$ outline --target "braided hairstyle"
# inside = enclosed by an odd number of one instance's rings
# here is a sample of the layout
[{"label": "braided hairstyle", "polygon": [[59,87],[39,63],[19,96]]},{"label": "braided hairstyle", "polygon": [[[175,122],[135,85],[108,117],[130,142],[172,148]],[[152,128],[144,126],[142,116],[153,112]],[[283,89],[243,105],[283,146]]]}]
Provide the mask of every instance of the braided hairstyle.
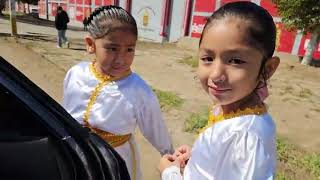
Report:
[{"label": "braided hairstyle", "polygon": [[120,29],[122,30],[126,30],[131,32],[135,35],[138,36],[138,32],[136,22],[133,16],[128,13],[127,11],[122,8],[117,6],[110,5],[108,6],[101,6],[96,9],[93,11],[88,19],[88,30],[91,36],[96,39],[101,38],[106,35],[110,33]]}]

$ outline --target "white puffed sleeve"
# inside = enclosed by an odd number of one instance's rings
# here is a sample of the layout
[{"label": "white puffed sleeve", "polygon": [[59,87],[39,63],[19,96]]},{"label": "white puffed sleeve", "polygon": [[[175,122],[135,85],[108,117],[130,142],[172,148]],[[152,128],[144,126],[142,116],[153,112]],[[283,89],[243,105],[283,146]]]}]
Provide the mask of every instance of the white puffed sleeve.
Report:
[{"label": "white puffed sleeve", "polygon": [[171,139],[168,132],[167,128],[163,119],[158,100],[156,96],[150,88],[145,84],[143,92],[140,97],[141,98],[138,109],[138,114],[137,121],[139,128],[144,136],[162,155],[166,154],[170,154],[174,152],[172,145]]},{"label": "white puffed sleeve", "polygon": [[229,180],[237,179],[238,180],[271,180],[275,178],[275,169],[276,163],[275,156],[276,158],[274,143],[270,142],[266,143],[254,133],[250,132],[238,132],[229,144],[231,148],[224,155],[224,160],[220,167],[221,169],[216,170],[218,179]]}]

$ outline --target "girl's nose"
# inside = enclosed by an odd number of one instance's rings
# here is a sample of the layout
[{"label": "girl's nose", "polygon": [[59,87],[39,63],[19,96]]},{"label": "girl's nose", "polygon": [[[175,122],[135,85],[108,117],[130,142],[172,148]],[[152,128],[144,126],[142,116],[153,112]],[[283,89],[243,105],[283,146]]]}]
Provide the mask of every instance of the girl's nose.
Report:
[{"label": "girl's nose", "polygon": [[124,61],[125,56],[124,53],[118,52],[120,53],[116,53],[118,54],[114,57],[114,63],[118,64],[122,64]]},{"label": "girl's nose", "polygon": [[226,81],[226,76],[225,71],[224,64],[222,63],[217,60],[215,61],[214,61],[211,67],[210,72],[209,79],[214,83],[224,83],[222,82]]},{"label": "girl's nose", "polygon": [[209,80],[213,81],[211,82],[217,85],[220,84],[224,83],[226,79],[226,77],[224,74],[214,79],[212,78]]}]

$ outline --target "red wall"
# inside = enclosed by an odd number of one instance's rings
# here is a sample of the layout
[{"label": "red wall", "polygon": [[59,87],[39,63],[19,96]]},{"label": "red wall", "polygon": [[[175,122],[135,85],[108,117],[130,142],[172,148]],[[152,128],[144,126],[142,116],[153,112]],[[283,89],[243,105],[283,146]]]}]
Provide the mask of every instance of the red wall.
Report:
[{"label": "red wall", "polygon": [[[210,16],[214,11],[220,7],[216,7],[216,0],[196,0],[193,14],[191,37],[199,38],[201,35],[202,29],[204,26],[206,21],[206,17]],[[297,31],[289,32],[280,21],[276,23],[277,27],[277,51],[284,52],[292,53],[293,48],[297,35]],[[279,14],[275,5],[269,0],[260,0],[260,6],[264,7],[273,17],[279,19]],[[304,35],[299,44],[299,48],[298,55],[303,56],[305,52],[306,43],[305,45],[306,40],[310,39],[310,34]],[[219,5],[221,6],[227,3],[239,1],[246,1],[244,0],[221,0]],[[320,59],[320,43],[319,47],[313,55],[315,59]],[[253,1],[256,2],[258,1]]]}]

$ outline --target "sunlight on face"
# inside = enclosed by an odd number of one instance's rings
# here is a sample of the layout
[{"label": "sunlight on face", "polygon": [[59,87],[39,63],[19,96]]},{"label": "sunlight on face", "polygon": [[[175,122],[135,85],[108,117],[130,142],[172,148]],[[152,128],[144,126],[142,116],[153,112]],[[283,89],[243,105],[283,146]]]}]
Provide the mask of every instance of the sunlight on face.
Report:
[{"label": "sunlight on face", "polygon": [[205,30],[199,51],[199,60],[198,75],[203,87],[215,103],[222,105],[227,105],[239,101],[253,92],[257,85],[259,71],[263,56],[257,49],[247,46],[244,40],[245,34],[244,36],[246,26],[241,19],[230,19],[228,20],[219,20],[212,25],[212,26]]},{"label": "sunlight on face", "polygon": [[119,77],[129,70],[131,65],[133,61],[137,37],[134,33],[124,30],[117,30],[106,35],[102,38],[95,40],[95,44],[96,50],[95,49],[96,59],[96,67],[104,73],[115,77]]}]

